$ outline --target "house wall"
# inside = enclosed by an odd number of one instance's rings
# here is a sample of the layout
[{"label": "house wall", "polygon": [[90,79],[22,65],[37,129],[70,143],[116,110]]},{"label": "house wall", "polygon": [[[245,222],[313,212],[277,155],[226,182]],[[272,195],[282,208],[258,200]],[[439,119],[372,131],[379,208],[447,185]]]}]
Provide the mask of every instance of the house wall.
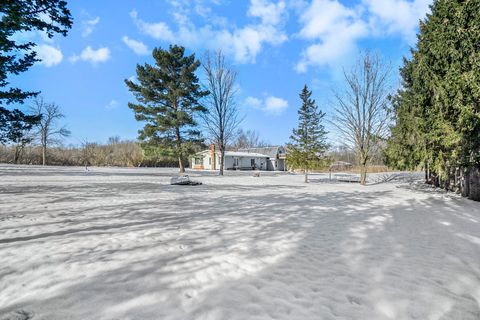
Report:
[{"label": "house wall", "polygon": [[206,170],[214,170],[215,168],[213,167],[214,163],[213,159],[212,158],[211,154],[206,154],[204,157],[204,166]]},{"label": "house wall", "polygon": [[[234,156],[230,156],[226,155],[224,163],[224,169],[234,169],[234,159],[237,158],[239,159],[238,166],[241,168],[251,168],[251,159],[254,159],[255,163],[255,167],[260,170],[274,170],[269,166],[267,158],[250,156],[246,157],[242,156],[240,157]],[[218,170],[220,163],[220,155],[216,154],[216,168],[213,168],[213,162],[211,159],[211,153],[205,153],[200,156],[203,156],[203,163],[200,165],[195,165],[195,158],[192,159],[192,168],[202,170]]]},{"label": "house wall", "polygon": [[268,161],[268,169],[266,170],[273,171],[284,171],[285,169],[285,161],[284,159],[280,159],[270,158]]},{"label": "house wall", "polygon": [[267,161],[267,170],[269,171],[273,171],[277,169],[275,167],[276,159],[269,158]]},{"label": "house wall", "polygon": [[260,170],[267,170],[267,159],[262,157],[238,157],[239,159],[239,167],[242,168],[247,168],[251,167],[251,159],[254,159],[255,167]]},{"label": "house wall", "polygon": [[230,156],[225,156],[224,165],[224,169],[233,169],[234,163],[234,158]]},{"label": "house wall", "polygon": [[[193,169],[206,170],[213,170],[213,161],[211,161],[211,154],[205,152],[205,153],[198,155],[204,158],[202,164],[198,165],[199,164],[195,164],[195,157],[191,159],[192,167]],[[219,162],[217,162],[217,169],[219,165]],[[217,157],[217,161],[219,161],[218,156]]]}]

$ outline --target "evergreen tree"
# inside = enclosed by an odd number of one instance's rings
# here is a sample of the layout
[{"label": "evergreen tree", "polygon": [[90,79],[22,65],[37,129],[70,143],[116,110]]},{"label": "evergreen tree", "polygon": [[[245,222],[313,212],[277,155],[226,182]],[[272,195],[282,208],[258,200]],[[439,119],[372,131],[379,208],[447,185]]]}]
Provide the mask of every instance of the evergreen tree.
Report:
[{"label": "evergreen tree", "polygon": [[[402,72],[404,86],[396,95],[395,125],[392,129],[392,134],[387,151],[387,159],[396,159],[396,166],[402,168],[401,164],[415,159],[416,163],[423,163],[428,178],[433,184],[449,189],[462,191],[468,185],[459,185],[458,181],[466,181],[461,176],[470,172],[478,172],[480,168],[480,66],[478,62],[480,58],[480,1],[446,0],[436,0],[431,7],[431,13],[420,25],[417,47],[413,52],[411,60],[406,60]],[[409,135],[416,137],[406,144]]]},{"label": "evergreen tree", "polygon": [[9,84],[7,78],[9,74],[18,74],[24,72],[34,64],[38,60],[34,51],[35,43],[31,41],[27,42],[21,42],[16,40],[13,36],[18,33],[36,30],[44,32],[49,38],[53,37],[55,33],[59,33],[65,36],[72,25],[72,18],[65,1],[53,0],[4,0],[0,5],[0,104],[21,103],[28,98],[37,95],[39,92],[26,92],[18,88],[7,88]]},{"label": "evergreen tree", "polygon": [[315,100],[311,99],[312,92],[307,89],[309,88],[305,85],[299,96],[303,104],[298,111],[299,121],[298,128],[294,129],[290,139],[288,146],[287,162],[290,167],[304,170],[305,182],[308,182],[308,172],[309,170],[322,164],[325,160],[323,156],[328,146],[326,142],[326,138],[327,132],[322,123],[325,113],[318,109]]},{"label": "evergreen tree", "polygon": [[415,170],[422,166],[427,170],[426,159],[426,149],[425,110],[426,102],[424,97],[428,96],[424,91],[426,90],[418,85],[418,81],[414,81],[413,71],[415,71],[414,62],[404,59],[404,66],[399,70],[402,78],[402,88],[391,98],[392,106],[391,114],[392,118],[391,135],[387,141],[387,146],[384,151],[385,158],[385,162],[388,166],[403,170]]},{"label": "evergreen tree", "polygon": [[[21,42],[14,37],[16,34],[35,30],[44,32],[51,39],[57,32],[65,36],[72,25],[72,18],[65,1],[53,0],[39,0],[35,1],[25,0],[3,0],[0,5],[0,143],[6,143],[14,140],[21,141],[23,146],[25,141],[22,134],[31,129],[30,125],[36,124],[35,117],[26,115],[18,109],[10,110],[1,106],[6,104],[23,103],[27,98],[36,96],[39,92],[27,92],[19,88],[9,87],[8,75],[17,75],[29,69],[38,60],[34,51],[35,43],[31,41]],[[23,131],[24,125],[28,129]]]},{"label": "evergreen tree", "polygon": [[167,51],[155,47],[152,54],[156,65],[137,65],[137,74],[138,82],[126,80],[124,81],[139,103],[129,103],[128,106],[134,111],[136,120],[146,122],[144,128],[139,131],[139,138],[146,153],[157,153],[178,159],[180,172],[185,172],[184,166],[190,156],[194,151],[195,146],[202,142],[200,131],[197,130],[196,115],[207,111],[199,102],[201,98],[207,95],[209,91],[202,91],[195,72],[200,65],[199,61],[195,59],[195,55],[185,56],[185,48],[172,44]]},{"label": "evergreen tree", "polygon": [[0,114],[0,144],[13,144],[15,147],[15,151],[14,162],[17,163],[24,148],[27,144],[31,143],[34,137],[30,132],[34,126],[38,124],[43,116],[39,115],[27,115],[17,109],[4,113]]}]

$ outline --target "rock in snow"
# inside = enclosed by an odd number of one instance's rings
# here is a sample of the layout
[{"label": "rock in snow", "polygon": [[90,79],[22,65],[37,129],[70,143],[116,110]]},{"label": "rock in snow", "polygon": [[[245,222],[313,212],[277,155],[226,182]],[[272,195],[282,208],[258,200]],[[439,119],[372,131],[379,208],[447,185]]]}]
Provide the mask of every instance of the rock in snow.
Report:
[{"label": "rock in snow", "polygon": [[198,181],[191,180],[189,176],[187,175],[182,175],[184,176],[173,177],[171,178],[170,183],[172,185],[201,185],[202,183]]}]

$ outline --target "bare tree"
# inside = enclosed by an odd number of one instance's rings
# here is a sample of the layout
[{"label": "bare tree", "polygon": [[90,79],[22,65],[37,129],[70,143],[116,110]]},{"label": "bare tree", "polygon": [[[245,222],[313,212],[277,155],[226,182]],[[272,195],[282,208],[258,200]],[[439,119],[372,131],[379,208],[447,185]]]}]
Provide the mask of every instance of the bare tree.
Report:
[{"label": "bare tree", "polygon": [[214,142],[218,147],[221,154],[220,159],[220,167],[219,174],[223,176],[224,158],[226,147],[233,137],[236,129],[241,121],[235,99],[236,93],[235,85],[237,74],[231,67],[226,64],[225,57],[220,50],[213,52],[207,52],[202,65],[206,75],[206,88],[210,93],[206,98],[206,105],[208,112],[202,115],[206,129]]},{"label": "bare tree", "polygon": [[254,130],[250,130],[244,131],[243,129],[239,129],[236,133],[232,144],[232,148],[237,150],[239,149],[259,147],[265,147],[269,145],[269,143],[261,139],[259,133]]},{"label": "bare tree", "polygon": [[388,115],[386,109],[388,100],[389,88],[388,78],[389,70],[381,60],[378,55],[367,52],[361,55],[354,68],[348,72],[344,71],[344,76],[346,84],[346,89],[342,92],[335,92],[336,102],[334,124],[338,129],[347,145],[354,150],[359,164],[361,173],[360,182],[364,186],[366,183],[367,169],[375,149],[379,142],[386,136]]},{"label": "bare tree", "polygon": [[80,161],[85,167],[85,171],[89,171],[88,166],[90,166],[94,164],[93,162],[96,157],[96,152],[97,144],[95,143],[90,142],[86,139],[84,139],[81,144],[81,153],[80,157],[81,157]]},{"label": "bare tree", "polygon": [[58,144],[62,138],[70,136],[71,132],[64,126],[60,127],[57,123],[58,120],[65,117],[59,106],[53,103],[45,103],[43,98],[36,98],[32,110],[37,115],[41,115],[41,121],[37,124],[38,136],[42,149],[42,165],[47,165],[47,149],[49,145]]}]

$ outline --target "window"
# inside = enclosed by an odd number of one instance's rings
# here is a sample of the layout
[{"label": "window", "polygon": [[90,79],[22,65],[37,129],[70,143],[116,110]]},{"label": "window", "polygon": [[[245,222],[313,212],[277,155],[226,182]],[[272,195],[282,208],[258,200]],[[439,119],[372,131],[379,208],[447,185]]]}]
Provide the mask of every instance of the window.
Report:
[{"label": "window", "polygon": [[211,160],[212,160],[210,156],[209,158],[209,165],[211,165]]},{"label": "window", "polygon": [[255,159],[251,159],[251,166],[254,167],[255,165]]},{"label": "window", "polygon": [[199,165],[203,164],[203,159],[199,157],[196,157],[195,160],[195,165]]}]

